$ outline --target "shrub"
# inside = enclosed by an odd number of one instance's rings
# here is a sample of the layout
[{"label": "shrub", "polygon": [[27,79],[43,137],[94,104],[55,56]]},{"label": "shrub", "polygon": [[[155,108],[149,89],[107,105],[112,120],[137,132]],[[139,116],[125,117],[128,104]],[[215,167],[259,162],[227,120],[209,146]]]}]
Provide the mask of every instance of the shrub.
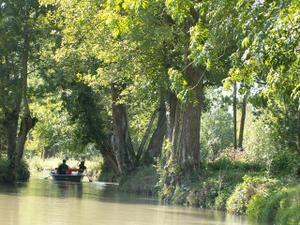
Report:
[{"label": "shrub", "polygon": [[217,196],[214,201],[214,207],[212,208],[219,210],[225,210],[226,208],[226,203],[228,199],[234,190],[233,188],[229,187],[227,188],[226,188],[222,190],[220,190],[217,194]]},{"label": "shrub", "polygon": [[[13,182],[10,171],[10,164],[8,160],[0,160],[0,182],[3,183],[9,183]],[[29,179],[30,175],[28,164],[23,160],[21,160],[21,161],[18,168],[17,175],[17,180],[23,181],[27,181]]]},{"label": "shrub", "polygon": [[299,225],[300,223],[300,213],[299,215],[300,209],[300,185],[297,186],[293,188],[288,188],[286,191],[286,195],[280,200],[278,210],[275,219],[276,224],[285,225]]},{"label": "shrub", "polygon": [[218,194],[219,188],[220,190],[221,182],[222,182],[221,179],[217,178],[209,178],[204,181],[201,184],[199,191],[198,190],[199,196],[199,206],[203,208],[214,208],[214,201]]},{"label": "shrub", "polygon": [[232,160],[226,157],[222,157],[215,161],[208,164],[208,168],[214,170],[230,170],[249,171],[261,171],[262,169],[260,165],[256,163],[248,163],[236,160]]},{"label": "shrub", "polygon": [[220,188],[220,181],[219,179],[214,177],[209,177],[211,178],[206,178],[202,180],[198,180],[196,183],[180,188],[185,191],[186,195],[184,195],[186,198],[184,202],[188,205],[196,207],[207,208],[214,208],[214,202]]},{"label": "shrub", "polygon": [[247,211],[247,215],[253,220],[259,221],[272,222],[273,218],[276,213],[280,201],[284,196],[287,193],[283,192],[280,192],[280,189],[274,188],[275,187],[267,189],[262,190],[255,195],[253,197],[249,202]]},{"label": "shrub", "polygon": [[9,170],[9,161],[7,160],[0,160],[0,183],[12,182],[11,177],[10,177],[8,172]]},{"label": "shrub", "polygon": [[252,114],[248,114],[247,124],[245,128],[245,133],[244,137],[245,141],[244,143],[245,151],[245,156],[249,162],[250,161],[259,162],[262,166],[267,166],[271,160],[273,156],[278,150],[278,145],[275,138],[274,132],[272,128],[268,123],[270,119],[268,113],[264,113],[257,117]]},{"label": "shrub", "polygon": [[226,209],[229,213],[236,214],[244,214],[246,211],[249,202],[252,197],[266,186],[267,183],[273,183],[273,181],[264,178],[258,177],[254,177],[244,176],[243,179],[244,181],[236,187],[234,192],[233,193],[229,198],[226,204]]},{"label": "shrub", "polygon": [[20,164],[18,168],[17,175],[17,180],[22,181],[26,181],[28,180],[30,176],[30,172],[28,163],[24,160],[21,160]]},{"label": "shrub", "polygon": [[[185,188],[178,186],[176,186],[175,190],[172,197],[172,203],[174,204],[183,205],[187,203],[187,197],[188,199],[190,194]],[[195,199],[194,197],[193,200]],[[196,202],[195,204],[197,204]],[[192,203],[191,205],[193,205]]]},{"label": "shrub", "polygon": [[300,210],[300,186],[292,188],[285,188],[279,185],[275,185],[275,186],[267,188],[257,194],[250,200],[248,209],[247,210],[247,215],[252,219],[260,222],[264,222],[273,223],[281,225],[295,225],[299,224],[300,218],[299,212]]},{"label": "shrub", "polygon": [[298,205],[299,206],[294,206],[289,208],[281,209],[280,208],[278,214],[277,212],[276,220],[276,224],[283,225],[299,225],[300,223],[300,206]]},{"label": "shrub", "polygon": [[298,171],[300,167],[300,158],[298,154],[289,152],[290,151],[283,151],[285,152],[280,152],[274,155],[270,164],[270,166],[269,170],[270,174],[277,176],[293,175],[297,175]]},{"label": "shrub", "polygon": [[182,170],[180,166],[174,161],[170,159],[167,159],[169,154],[171,150],[171,146],[169,142],[167,140],[164,145],[163,150],[164,153],[161,158],[160,156],[157,160],[156,171],[158,178],[157,184],[159,191],[159,195],[161,200],[167,203],[169,203],[173,201],[173,197],[175,189],[176,189],[179,182],[178,182],[182,176]]}]

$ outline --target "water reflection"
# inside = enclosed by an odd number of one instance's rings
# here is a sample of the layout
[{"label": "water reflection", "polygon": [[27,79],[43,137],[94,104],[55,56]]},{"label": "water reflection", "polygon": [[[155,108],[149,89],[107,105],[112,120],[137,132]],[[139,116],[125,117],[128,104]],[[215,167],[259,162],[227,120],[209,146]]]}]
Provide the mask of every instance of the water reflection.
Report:
[{"label": "water reflection", "polygon": [[93,224],[116,225],[193,225],[197,224],[202,225],[251,225],[242,217],[229,216],[223,213],[214,211],[180,207],[159,205],[157,201],[147,197],[141,196],[123,194],[116,192],[114,186],[105,186],[100,183],[77,183],[55,182],[51,180],[34,180],[26,184],[20,184],[12,187],[4,186],[0,186],[0,225],[72,225],[89,225]]},{"label": "water reflection", "polygon": [[72,197],[82,198],[83,191],[83,187],[82,183],[63,182],[55,181],[53,183],[53,189],[57,191],[53,192],[53,197],[63,198]]}]

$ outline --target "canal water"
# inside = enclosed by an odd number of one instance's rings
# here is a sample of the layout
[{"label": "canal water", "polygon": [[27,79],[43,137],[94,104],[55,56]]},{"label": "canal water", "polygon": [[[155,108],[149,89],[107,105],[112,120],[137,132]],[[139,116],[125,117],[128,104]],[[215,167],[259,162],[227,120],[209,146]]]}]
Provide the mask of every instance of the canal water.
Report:
[{"label": "canal water", "polygon": [[199,209],[183,207],[162,205],[152,197],[134,195],[119,193],[113,185],[108,185],[98,182],[84,182],[80,184],[60,182],[55,182],[49,178],[49,180],[37,179],[33,179],[27,183],[20,183],[15,186],[0,186],[0,225],[104,225],[253,225],[242,217],[227,215],[221,212]]}]

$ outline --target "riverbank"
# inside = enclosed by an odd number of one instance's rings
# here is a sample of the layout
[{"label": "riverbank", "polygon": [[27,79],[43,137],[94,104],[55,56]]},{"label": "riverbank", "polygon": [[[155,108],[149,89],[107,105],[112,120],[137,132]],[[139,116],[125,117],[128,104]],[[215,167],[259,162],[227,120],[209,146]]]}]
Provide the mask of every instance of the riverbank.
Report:
[{"label": "riverbank", "polygon": [[266,171],[257,164],[246,163],[238,160],[233,160],[226,158],[222,158],[213,162],[207,164],[202,170],[200,174],[188,179],[181,178],[180,182],[172,182],[172,178],[164,176],[157,168],[151,167],[142,167],[125,177],[121,178],[119,187],[120,191],[150,194],[157,196],[162,201],[168,204],[183,205],[211,209],[222,210],[232,214],[242,215],[246,215],[255,222],[264,222],[272,224],[293,225],[299,225],[300,217],[298,212],[300,211],[300,185],[295,176],[275,176]]}]

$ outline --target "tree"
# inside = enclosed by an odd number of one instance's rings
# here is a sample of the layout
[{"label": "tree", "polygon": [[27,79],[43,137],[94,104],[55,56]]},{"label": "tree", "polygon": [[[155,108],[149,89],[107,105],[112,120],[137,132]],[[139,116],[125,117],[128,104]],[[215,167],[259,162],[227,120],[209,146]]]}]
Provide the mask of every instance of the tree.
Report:
[{"label": "tree", "polygon": [[264,102],[264,106],[274,118],[271,121],[273,129],[277,131],[277,137],[282,137],[279,144],[299,152],[299,136],[297,130],[299,130],[299,99],[297,87],[299,83],[299,73],[295,68],[299,62],[299,51],[296,50],[299,40],[298,30],[295,25],[299,22],[299,18],[294,16],[299,12],[299,3],[296,1],[285,1],[284,3],[279,1],[267,2],[242,1],[236,7],[240,10],[238,27],[243,28],[243,35],[240,50],[236,52],[234,57],[236,60],[229,75],[235,80],[240,80],[259,90]]},{"label": "tree", "polygon": [[30,54],[36,33],[36,28],[35,23],[39,14],[39,6],[37,1],[25,1],[21,2],[17,1],[3,1],[0,8],[1,12],[0,16],[2,22],[0,27],[2,35],[0,40],[1,46],[1,93],[1,108],[4,114],[4,122],[6,127],[8,158],[10,161],[12,180],[16,180],[16,172],[21,159],[22,159],[27,135],[31,129],[35,126],[37,119],[31,115],[28,100],[27,85],[29,70],[28,72]]}]

